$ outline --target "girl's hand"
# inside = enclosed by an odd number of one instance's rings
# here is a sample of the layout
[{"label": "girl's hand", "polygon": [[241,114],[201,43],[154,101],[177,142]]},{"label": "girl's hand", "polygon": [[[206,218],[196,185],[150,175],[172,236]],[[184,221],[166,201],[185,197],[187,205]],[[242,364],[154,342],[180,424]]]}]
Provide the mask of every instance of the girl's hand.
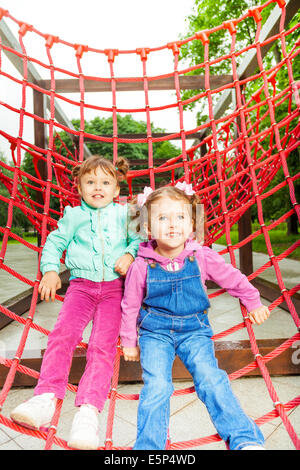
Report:
[{"label": "girl's hand", "polygon": [[270,312],[267,306],[262,306],[249,312],[249,318],[252,323],[260,325],[262,323],[270,316]]},{"label": "girl's hand", "polygon": [[50,297],[53,302],[55,299],[56,290],[60,289],[61,287],[61,281],[59,275],[54,271],[50,271],[45,273],[40,283],[38,290],[41,296],[41,300],[46,300],[48,303]]},{"label": "girl's hand", "polygon": [[120,275],[125,276],[130,266],[134,260],[133,256],[131,254],[127,253],[126,254],[122,256],[116,261],[115,268],[114,268],[116,272],[118,272]]},{"label": "girl's hand", "polygon": [[134,347],[123,347],[123,355],[125,360],[128,361],[138,361],[140,356],[140,351],[138,346]]}]

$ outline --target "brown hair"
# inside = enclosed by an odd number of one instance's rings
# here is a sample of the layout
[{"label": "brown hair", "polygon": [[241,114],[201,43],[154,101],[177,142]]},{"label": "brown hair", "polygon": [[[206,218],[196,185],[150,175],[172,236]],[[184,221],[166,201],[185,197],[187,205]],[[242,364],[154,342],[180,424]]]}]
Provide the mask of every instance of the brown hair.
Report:
[{"label": "brown hair", "polygon": [[72,176],[78,185],[79,184],[82,176],[87,173],[94,171],[99,167],[103,171],[109,174],[114,177],[118,185],[120,181],[126,180],[126,176],[129,169],[129,164],[127,160],[123,157],[119,157],[116,161],[115,165],[109,160],[99,155],[93,155],[85,160],[80,164],[74,167],[72,171]]},{"label": "brown hair", "polygon": [[137,202],[137,196],[134,197],[131,202],[132,206],[131,215],[131,219],[135,224],[135,230],[138,232],[145,232],[144,226],[150,227],[151,213],[151,205],[158,201],[161,198],[166,197],[177,200],[182,200],[191,207],[190,213],[193,223],[193,230],[195,237],[198,241],[204,241],[206,228],[204,208],[199,196],[195,193],[190,196],[180,189],[173,186],[164,186],[152,192],[148,197],[145,203],[142,207],[138,207]]}]

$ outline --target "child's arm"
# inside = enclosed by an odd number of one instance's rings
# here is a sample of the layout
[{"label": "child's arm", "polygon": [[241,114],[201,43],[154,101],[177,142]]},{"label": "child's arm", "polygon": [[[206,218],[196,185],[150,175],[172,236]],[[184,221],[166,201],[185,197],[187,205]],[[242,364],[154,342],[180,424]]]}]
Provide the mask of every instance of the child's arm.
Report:
[{"label": "child's arm", "polygon": [[117,259],[116,263],[114,268],[116,272],[118,272],[121,276],[125,276],[130,266],[134,260],[134,258],[130,253],[126,253],[126,254]]},{"label": "child's arm", "polygon": [[239,298],[249,313],[249,317],[252,323],[262,324],[267,319],[270,314],[268,308],[262,305],[259,292],[248,280],[246,276],[230,264],[226,263],[223,257],[213,250],[207,247],[203,247],[204,260],[206,267],[207,279],[215,282],[227,291],[231,296]]},{"label": "child's arm", "polygon": [[126,216],[127,220],[125,221],[127,228],[127,244],[126,253],[118,259],[115,264],[115,271],[119,273],[120,275],[125,276],[130,266],[134,260],[136,256],[138,251],[139,245],[143,240],[140,236],[133,228],[132,224],[129,220],[128,206],[124,206],[126,207]]},{"label": "child's arm", "polygon": [[59,273],[60,265],[60,260],[63,253],[66,248],[73,237],[74,231],[74,214],[72,214],[72,209],[69,205],[65,209],[63,217],[58,221],[58,225],[57,229],[49,233],[45,244],[42,252],[41,263],[41,270],[43,274],[50,271],[54,271]]},{"label": "child's arm", "polygon": [[137,320],[142,303],[145,296],[146,286],[146,276],[147,268],[146,263],[142,262],[143,264],[139,263],[137,259],[129,268],[125,282],[125,286],[124,293],[121,305],[122,307],[122,315],[120,332],[121,342],[124,353],[124,357],[126,360],[125,353],[130,353],[129,349],[137,348]]},{"label": "child's arm", "polygon": [[49,234],[48,236],[42,252],[40,268],[43,274],[43,277],[40,283],[38,291],[41,295],[41,300],[49,300],[50,297],[53,302],[55,299],[55,293],[61,286],[61,282],[59,277],[60,261],[63,252],[67,247],[73,236],[72,208],[68,206],[64,210],[64,215],[58,222],[58,228]]}]

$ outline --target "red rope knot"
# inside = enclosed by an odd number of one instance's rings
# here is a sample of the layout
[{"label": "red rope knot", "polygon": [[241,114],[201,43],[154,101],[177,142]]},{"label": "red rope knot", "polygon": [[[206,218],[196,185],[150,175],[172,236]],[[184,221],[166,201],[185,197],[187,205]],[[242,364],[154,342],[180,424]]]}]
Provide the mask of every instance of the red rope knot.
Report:
[{"label": "red rope knot", "polygon": [[9,14],[8,10],[4,10],[3,8],[0,8],[0,22],[1,20],[3,17],[3,16],[7,16]]},{"label": "red rope knot", "polygon": [[255,8],[253,9],[249,9],[249,15],[253,17],[256,23],[258,23],[262,21],[262,17],[261,12],[259,8]]},{"label": "red rope knot", "polygon": [[229,31],[231,35],[236,34],[237,30],[236,29],[236,22],[234,21],[228,20],[230,21],[227,21],[223,22],[223,27],[229,30]]},{"label": "red rope knot", "polygon": [[286,5],[286,4],[285,0],[276,0],[278,5],[280,8],[284,8]]},{"label": "red rope knot", "polygon": [[175,54],[179,54],[180,52],[180,48],[179,50],[178,43],[176,42],[172,42],[167,44],[168,49],[172,49],[173,51],[174,56]]},{"label": "red rope knot", "polygon": [[16,149],[17,145],[16,142],[12,142],[11,140],[11,143],[10,148],[12,152]]},{"label": "red rope knot", "polygon": [[209,39],[208,36],[209,32],[197,32],[196,34],[196,38],[201,40],[204,45],[209,43]]},{"label": "red rope knot", "polygon": [[146,62],[147,58],[148,53],[149,55],[150,49],[148,48],[137,48],[135,52],[141,56],[141,60],[145,60]]},{"label": "red rope knot", "polygon": [[280,401],[275,401],[277,402],[273,402],[274,409],[275,408],[278,406],[284,406],[282,402]]},{"label": "red rope knot", "polygon": [[48,35],[46,37],[46,41],[45,45],[51,49],[55,41],[56,44],[57,43],[59,42],[59,38],[58,36]]},{"label": "red rope knot", "polygon": [[263,90],[259,90],[253,94],[252,97],[258,104],[261,100],[260,96],[262,91]]},{"label": "red rope knot", "polygon": [[76,57],[80,58],[81,60],[83,53],[88,51],[88,46],[79,44],[74,44],[74,46],[73,46],[76,51]]},{"label": "red rope knot", "polygon": [[120,52],[116,49],[107,49],[103,51],[107,55],[108,59],[108,62],[112,62],[113,63],[115,58],[119,53]]},{"label": "red rope knot", "polygon": [[276,81],[276,76],[278,72],[277,71],[273,72],[267,79],[269,83],[270,81],[275,87]]},{"label": "red rope knot", "polygon": [[19,30],[19,35],[21,35],[23,37],[28,31],[32,31],[33,30],[33,26],[26,23],[23,23],[19,22],[20,29]]}]

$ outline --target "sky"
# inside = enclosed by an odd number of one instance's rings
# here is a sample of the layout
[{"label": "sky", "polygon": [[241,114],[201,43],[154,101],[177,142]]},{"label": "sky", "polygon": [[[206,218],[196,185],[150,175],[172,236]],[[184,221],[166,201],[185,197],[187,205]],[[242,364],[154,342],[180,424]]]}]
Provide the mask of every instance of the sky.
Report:
[{"label": "sky", "polygon": [[[66,41],[78,44],[88,45],[97,49],[106,49],[113,48],[125,50],[143,47],[158,47],[177,40],[187,31],[187,16],[193,12],[194,0],[153,0],[149,2],[142,0],[111,0],[107,1],[95,0],[53,0],[46,2],[35,0],[0,0],[0,7],[8,10],[13,17],[33,25],[39,31],[57,36]],[[158,75],[171,72],[173,68],[172,54],[169,50],[151,53],[147,64],[149,76]],[[114,62],[115,76],[141,76],[141,61],[134,55],[119,55]],[[106,58],[101,55],[89,52],[82,59],[83,72],[88,75],[109,76],[109,70]],[[74,72],[78,72],[73,49],[55,43],[51,51],[55,65]],[[17,108],[21,106],[21,87],[0,76],[0,101],[4,101]],[[179,118],[176,110],[150,113],[154,125],[165,129],[169,132],[179,132]],[[28,32],[23,39],[28,55],[48,63],[43,40],[33,33]],[[0,128],[14,136],[18,136],[18,114],[7,111],[0,105]],[[143,91],[133,93],[117,93],[117,106],[122,108],[133,107],[143,107],[145,103]],[[150,92],[150,106],[157,106],[176,102],[174,91]],[[87,102],[106,107],[111,107],[111,93],[89,93],[86,97]],[[196,114],[189,111],[184,113],[184,126],[186,130],[196,127]],[[69,119],[79,118],[78,107],[59,102]],[[24,128],[24,140],[33,141],[33,124],[31,119],[26,118]],[[2,53],[2,69],[19,78],[18,73]],[[9,147],[4,139],[0,135],[0,151],[9,156]],[[32,92],[28,90],[26,98],[26,110],[32,111]],[[16,37],[18,28],[9,19],[3,18]],[[85,119],[91,119],[100,113],[86,111]],[[138,120],[146,120],[145,113],[137,113],[133,117]],[[50,78],[43,68],[36,66],[39,73],[45,78]],[[79,101],[79,95],[67,94],[68,98]],[[108,117],[107,113],[101,115]]]}]

